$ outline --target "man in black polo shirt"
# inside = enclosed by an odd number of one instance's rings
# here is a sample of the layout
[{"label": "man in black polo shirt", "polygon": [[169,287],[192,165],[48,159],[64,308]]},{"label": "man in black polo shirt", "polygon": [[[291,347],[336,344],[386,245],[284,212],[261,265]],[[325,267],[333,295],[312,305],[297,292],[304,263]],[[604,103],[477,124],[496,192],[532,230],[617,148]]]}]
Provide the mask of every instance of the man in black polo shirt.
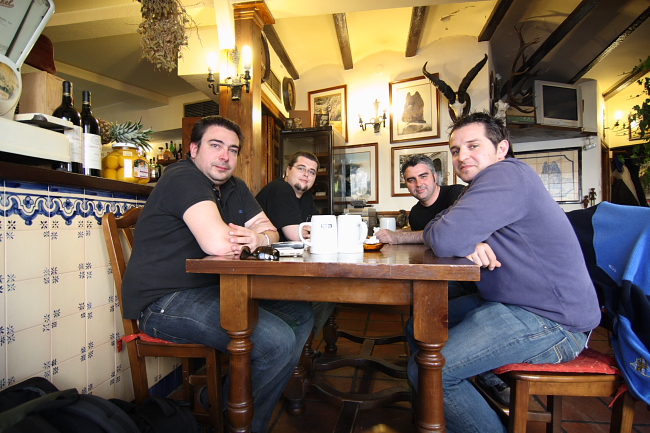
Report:
[{"label": "man in black polo shirt", "polygon": [[[276,229],[270,222],[243,181],[233,175],[243,139],[240,127],[228,119],[218,116],[208,116],[194,125],[189,159],[176,162],[165,171],[148,199],[137,224],[133,251],[123,281],[124,314],[126,318],[139,320],[140,329],[148,335],[177,343],[201,343],[226,353],[230,338],[221,325],[219,275],[186,273],[185,264],[187,258],[202,258],[208,255],[230,255],[236,258],[244,245],[253,250],[259,246],[269,245],[279,239]],[[251,375],[254,400],[253,432],[265,433],[274,408],[298,361],[313,324],[313,311],[307,302],[261,301],[259,302],[258,323],[250,337],[254,346],[251,353]]]},{"label": "man in black polo shirt", "polygon": [[[315,155],[306,151],[299,151],[292,155],[286,169],[284,178],[275,180],[266,185],[255,197],[265,213],[279,231],[281,241],[300,241],[299,232],[299,224],[308,221],[311,216],[318,213],[310,190],[315,181],[319,166],[319,161]],[[314,335],[318,334],[335,308],[337,303],[311,302],[314,310]],[[309,233],[303,233],[303,237],[308,238]]]}]

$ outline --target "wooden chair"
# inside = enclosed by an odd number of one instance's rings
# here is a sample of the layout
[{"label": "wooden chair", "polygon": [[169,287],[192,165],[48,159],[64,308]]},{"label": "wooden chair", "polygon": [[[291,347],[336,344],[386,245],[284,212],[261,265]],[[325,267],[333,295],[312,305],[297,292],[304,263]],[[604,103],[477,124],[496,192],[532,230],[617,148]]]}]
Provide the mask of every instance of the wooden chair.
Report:
[{"label": "wooden chair", "polygon": [[[562,396],[598,397],[616,397],[620,389],[625,383],[623,377],[619,375],[613,356],[605,355],[593,349],[585,349],[578,358],[563,364],[509,364],[493,371],[510,386],[510,408],[503,408],[486,395],[491,405],[507,422],[509,433],[526,433],[527,421],[538,421],[547,423],[546,433],[560,433],[562,429]],[[630,433],[632,429],[635,401],[629,392],[622,392],[614,402],[610,425],[610,433]],[[535,411],[529,410],[530,395],[547,395],[547,411]]]},{"label": "wooden chair", "polygon": [[[145,357],[173,357],[182,359],[183,399],[189,402],[197,420],[210,425],[214,432],[223,433],[223,414],[220,352],[208,346],[197,344],[179,344],[166,342],[148,336],[140,331],[136,320],[122,318],[125,334],[123,338],[128,349],[136,405],[141,405],[149,395]],[[134,240],[134,228],[142,210],[141,206],[129,210],[119,219],[112,212],[102,217],[102,224],[116,288],[122,314],[122,281],[127,265],[126,254],[130,255]],[[195,387],[207,384],[210,405],[209,414],[202,410],[195,410]],[[194,360],[204,358],[206,362],[205,374],[197,374]],[[126,245],[122,241],[120,234],[127,240]]]},{"label": "wooden chair", "polygon": [[[605,355],[593,349],[585,349],[575,360],[561,364],[511,364],[494,370],[511,388],[508,424],[510,433],[522,433],[526,431],[527,421],[542,421],[548,423],[547,432],[559,433],[561,429],[562,413],[562,396],[617,397],[614,403],[610,425],[610,433],[631,433],[633,422],[635,401],[628,391],[618,394],[625,382],[620,374],[613,356]],[[593,241],[594,233],[592,218],[596,207],[587,209],[572,211],[567,214],[580,244],[590,276],[603,305],[602,299],[609,288],[616,287],[616,283],[601,269],[597,265]],[[528,410],[530,395],[547,395],[547,411],[541,413]],[[604,329],[611,331],[611,313],[603,308],[601,322]],[[495,408],[499,406],[488,397],[488,399]]]}]

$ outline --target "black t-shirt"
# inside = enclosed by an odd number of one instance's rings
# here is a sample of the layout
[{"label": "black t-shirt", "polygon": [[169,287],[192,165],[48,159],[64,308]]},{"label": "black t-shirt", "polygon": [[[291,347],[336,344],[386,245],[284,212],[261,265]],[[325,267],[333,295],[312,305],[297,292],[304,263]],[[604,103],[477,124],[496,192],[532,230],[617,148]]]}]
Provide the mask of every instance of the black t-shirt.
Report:
[{"label": "black t-shirt", "polygon": [[283,179],[276,179],[268,184],[257,194],[256,199],[271,222],[277,228],[280,235],[280,241],[285,241],[289,240],[283,235],[282,228],[290,225],[297,225],[308,220],[313,215],[318,214],[311,192],[307,191],[299,198],[295,195],[293,187]]},{"label": "black t-shirt", "polygon": [[464,185],[449,185],[447,186],[441,186],[437,200],[430,207],[425,207],[418,201],[411,210],[409,216],[409,223],[412,231],[422,231],[430,221],[442,211],[453,205],[464,189]]},{"label": "black t-shirt", "polygon": [[124,316],[129,319],[137,319],[141,310],[155,300],[167,294],[182,290],[210,286],[219,284],[219,276],[207,274],[191,274],[186,272],[185,261],[189,258],[202,258],[206,256],[183,219],[184,212],[195,204],[205,201],[217,202],[218,190],[221,203],[220,210],[223,220],[227,223],[242,225],[262,211],[248,188],[242,180],[233,176],[217,190],[216,186],[197,168],[191,160],[183,160],[170,165],[157,183],[147,201],[138,221],[135,232],[135,245],[123,281]]}]

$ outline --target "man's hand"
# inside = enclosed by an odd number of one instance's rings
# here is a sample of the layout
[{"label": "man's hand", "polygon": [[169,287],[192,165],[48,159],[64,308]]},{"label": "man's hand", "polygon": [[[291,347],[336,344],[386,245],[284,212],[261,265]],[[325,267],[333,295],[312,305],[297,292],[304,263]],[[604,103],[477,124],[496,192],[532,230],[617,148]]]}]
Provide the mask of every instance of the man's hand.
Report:
[{"label": "man's hand", "polygon": [[266,237],[262,234],[248,228],[236,225],[230,222],[229,226],[231,229],[229,233],[230,236],[229,241],[232,245],[231,250],[239,255],[243,246],[248,246],[252,252],[259,246],[266,246],[267,244]]},{"label": "man's hand", "polygon": [[491,248],[486,242],[477,244],[475,252],[465,257],[483,268],[487,268],[491,271],[497,267],[501,267],[501,263],[497,259],[495,254]]},{"label": "man's hand", "polygon": [[396,232],[386,229],[382,229],[377,232],[376,236],[380,241],[384,243],[395,244],[423,244],[423,231],[417,231],[401,230]]},{"label": "man's hand", "polygon": [[248,226],[248,228],[256,233],[262,233],[266,231],[277,231],[277,228],[273,226],[273,225],[268,218],[264,217],[265,218],[260,218],[256,219],[253,223]]},{"label": "man's hand", "polygon": [[386,229],[381,229],[375,234],[376,238],[383,243],[396,244],[398,243],[398,237],[396,232]]}]

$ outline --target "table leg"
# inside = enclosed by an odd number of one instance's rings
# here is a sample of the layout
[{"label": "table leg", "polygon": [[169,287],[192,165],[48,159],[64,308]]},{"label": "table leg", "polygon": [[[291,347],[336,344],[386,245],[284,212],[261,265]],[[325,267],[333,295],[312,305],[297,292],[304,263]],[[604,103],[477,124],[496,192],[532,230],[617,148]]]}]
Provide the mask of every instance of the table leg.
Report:
[{"label": "table leg", "polygon": [[447,282],[443,281],[413,281],[413,300],[414,334],[419,350],[415,359],[418,366],[418,400],[416,422],[416,428],[418,432],[445,432],[444,405],[442,385],[442,370],[445,360],[441,353],[447,338],[448,327]]},{"label": "table leg", "polygon": [[228,345],[228,350],[230,354],[230,363],[229,367],[230,381],[230,385],[227,406],[227,414],[231,433],[250,433],[254,409],[252,392],[250,351],[252,351],[253,345],[249,337],[254,330],[246,330],[244,331],[228,331],[231,340]]}]

